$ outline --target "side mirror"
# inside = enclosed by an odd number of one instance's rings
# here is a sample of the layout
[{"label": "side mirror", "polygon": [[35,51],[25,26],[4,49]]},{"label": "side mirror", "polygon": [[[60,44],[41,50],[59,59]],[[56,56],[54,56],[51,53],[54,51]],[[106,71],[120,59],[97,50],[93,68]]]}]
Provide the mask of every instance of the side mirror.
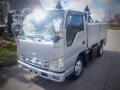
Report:
[{"label": "side mirror", "polygon": [[54,28],[54,32],[56,33],[60,33],[61,30],[62,20],[61,18],[58,18],[53,20]]}]

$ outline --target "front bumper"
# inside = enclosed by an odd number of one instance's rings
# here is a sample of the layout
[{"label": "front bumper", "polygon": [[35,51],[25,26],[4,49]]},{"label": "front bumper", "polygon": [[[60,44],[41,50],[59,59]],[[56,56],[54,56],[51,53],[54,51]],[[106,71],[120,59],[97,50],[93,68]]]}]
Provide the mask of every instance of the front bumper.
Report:
[{"label": "front bumper", "polygon": [[45,78],[48,79],[59,82],[63,82],[65,79],[66,73],[65,72],[61,73],[57,73],[48,71],[46,70],[40,69],[25,63],[19,60],[18,59],[19,67],[22,68],[27,71],[32,73],[37,74],[40,76]]}]

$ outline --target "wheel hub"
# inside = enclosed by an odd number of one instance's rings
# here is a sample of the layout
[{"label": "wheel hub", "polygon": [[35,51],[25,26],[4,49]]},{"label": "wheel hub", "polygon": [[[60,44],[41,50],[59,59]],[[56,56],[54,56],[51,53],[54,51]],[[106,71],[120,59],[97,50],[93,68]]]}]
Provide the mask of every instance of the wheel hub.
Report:
[{"label": "wheel hub", "polygon": [[76,65],[75,66],[75,72],[76,76],[79,76],[81,73],[82,69],[82,65],[81,61],[77,61]]},{"label": "wheel hub", "polygon": [[103,51],[103,47],[101,47],[100,49],[100,53],[102,56]]}]

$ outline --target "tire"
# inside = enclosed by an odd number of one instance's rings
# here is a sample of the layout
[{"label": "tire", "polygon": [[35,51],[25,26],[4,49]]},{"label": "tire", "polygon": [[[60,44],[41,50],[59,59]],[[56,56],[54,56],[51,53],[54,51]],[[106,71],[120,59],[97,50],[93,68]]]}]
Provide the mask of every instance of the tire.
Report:
[{"label": "tire", "polygon": [[99,47],[98,45],[97,52],[97,57],[101,57],[103,54],[103,44],[101,43]]},{"label": "tire", "polygon": [[93,49],[91,49],[88,55],[89,55],[89,60],[92,60],[93,58]]},{"label": "tire", "polygon": [[72,78],[73,80],[77,80],[81,75],[83,71],[83,61],[82,63],[83,58],[80,56],[76,62],[75,65],[74,70],[72,74]]}]

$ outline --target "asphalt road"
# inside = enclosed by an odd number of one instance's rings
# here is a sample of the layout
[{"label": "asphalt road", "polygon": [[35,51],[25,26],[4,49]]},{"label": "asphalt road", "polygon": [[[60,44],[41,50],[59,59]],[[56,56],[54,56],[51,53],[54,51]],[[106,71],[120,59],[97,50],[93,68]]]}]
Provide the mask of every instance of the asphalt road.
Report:
[{"label": "asphalt road", "polygon": [[88,66],[85,70],[82,75],[78,80],[74,81],[70,80],[72,79],[67,79],[65,82],[61,83],[59,83],[44,79],[35,75],[27,73],[21,70],[15,65],[16,66],[7,67],[0,69],[0,90],[120,90],[120,31],[118,31],[112,30],[114,31],[109,30],[108,33],[108,40],[106,48],[105,46],[104,55],[100,58],[94,58],[90,63],[89,61]]}]

